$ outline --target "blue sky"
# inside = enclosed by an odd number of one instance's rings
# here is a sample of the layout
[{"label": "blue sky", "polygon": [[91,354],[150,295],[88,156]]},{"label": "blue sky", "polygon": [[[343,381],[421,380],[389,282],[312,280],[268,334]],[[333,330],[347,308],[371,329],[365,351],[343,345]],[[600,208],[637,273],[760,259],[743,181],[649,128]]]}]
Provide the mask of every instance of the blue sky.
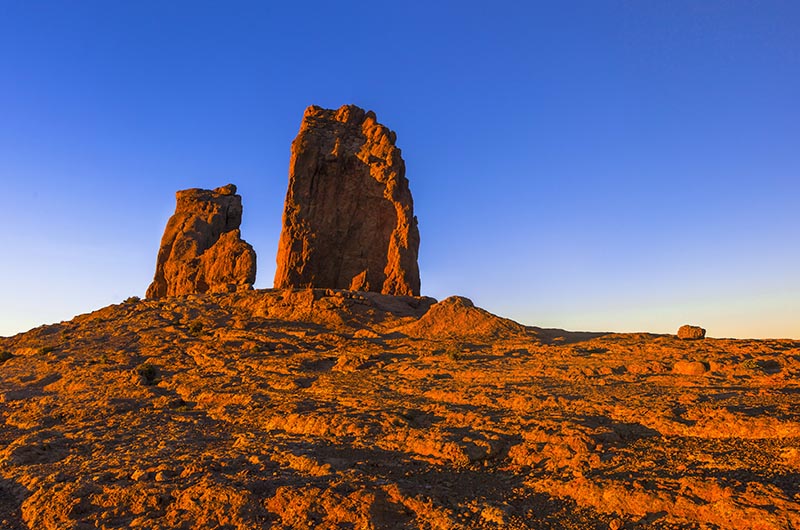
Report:
[{"label": "blue sky", "polygon": [[159,241],[178,189],[236,183],[244,199],[243,235],[258,251],[258,287],[271,288],[291,144],[307,104],[335,107],[351,102],[376,112],[379,120],[397,132],[420,223],[422,292],[438,298],[461,293],[491,311],[533,325],[585,330],[674,332],[683,323],[703,324],[711,336],[800,338],[800,39],[800,4],[793,1],[694,1],[642,2],[632,1],[503,2],[25,2],[0,2],[0,177],[5,205],[0,211],[0,335],[8,335],[143,294],[152,277]]}]

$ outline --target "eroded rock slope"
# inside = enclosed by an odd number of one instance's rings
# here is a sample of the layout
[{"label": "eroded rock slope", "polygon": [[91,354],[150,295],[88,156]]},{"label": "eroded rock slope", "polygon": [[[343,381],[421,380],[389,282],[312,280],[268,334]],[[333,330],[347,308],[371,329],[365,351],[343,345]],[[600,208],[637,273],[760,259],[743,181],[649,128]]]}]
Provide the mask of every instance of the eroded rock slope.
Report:
[{"label": "eroded rock slope", "polygon": [[647,334],[583,334],[528,328],[481,310],[462,297],[445,300],[311,289],[255,291],[128,302],[0,340],[0,451],[0,529],[345,528],[495,528],[788,529],[800,527],[800,341],[694,340]]}]

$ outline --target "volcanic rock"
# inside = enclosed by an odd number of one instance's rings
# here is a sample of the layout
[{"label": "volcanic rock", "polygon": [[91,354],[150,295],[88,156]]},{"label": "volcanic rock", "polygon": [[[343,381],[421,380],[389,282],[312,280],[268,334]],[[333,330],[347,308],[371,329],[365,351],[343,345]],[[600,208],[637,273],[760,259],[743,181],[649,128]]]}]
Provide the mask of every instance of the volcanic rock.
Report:
[{"label": "volcanic rock", "polygon": [[[577,333],[548,330],[498,335],[501,320],[459,297],[442,300],[323,289],[273,289],[149,300],[133,300],[0,340],[0,354],[8,352],[0,370],[0,530],[56,530],[94,528],[100,530],[370,528],[382,529],[609,528],[615,520],[640,530],[719,528],[762,530],[800,529],[800,416],[800,340],[681,340],[676,337],[644,333]],[[647,369],[627,370],[634,362]]]},{"label": "volcanic rock", "polygon": [[708,371],[708,366],[704,363],[700,361],[680,360],[675,362],[672,369],[673,373],[684,375],[702,375]]},{"label": "volcanic rock", "polygon": [[313,323],[329,329],[351,332],[355,331],[368,332],[364,327],[364,323],[381,328],[384,324],[393,330],[399,323],[414,322],[427,313],[437,300],[427,297],[392,296],[369,292],[357,292],[346,290],[318,289],[272,289],[243,294],[240,305],[259,317],[284,321],[301,321]]},{"label": "volcanic rock", "polygon": [[236,194],[236,186],[230,184],[213,190],[195,189],[180,190],[176,194],[177,203],[175,212],[168,222],[161,242],[154,279],[147,291],[148,298],[215,292],[228,292],[251,289],[256,276],[256,254],[252,247],[241,238],[239,227],[241,222],[242,208],[241,196]]},{"label": "volcanic rock", "polygon": [[375,114],[353,105],[346,105],[335,111],[312,106],[306,109],[299,132],[292,145],[288,187],[283,216],[283,227],[278,248],[275,287],[328,288],[379,292],[385,294],[418,296],[420,291],[418,263],[419,233],[401,151],[395,145],[396,134],[377,122]]},{"label": "volcanic rock", "polygon": [[486,339],[502,337],[522,336],[527,334],[525,327],[512,320],[500,317],[474,305],[470,299],[459,296],[452,296],[431,306],[429,310],[418,320],[398,328],[398,331],[410,337],[433,339],[453,338],[466,339],[482,338]]},{"label": "volcanic rock", "polygon": [[703,339],[705,336],[706,330],[700,327],[696,326],[686,325],[682,325],[679,329],[677,334],[678,338],[686,340],[694,340]]}]

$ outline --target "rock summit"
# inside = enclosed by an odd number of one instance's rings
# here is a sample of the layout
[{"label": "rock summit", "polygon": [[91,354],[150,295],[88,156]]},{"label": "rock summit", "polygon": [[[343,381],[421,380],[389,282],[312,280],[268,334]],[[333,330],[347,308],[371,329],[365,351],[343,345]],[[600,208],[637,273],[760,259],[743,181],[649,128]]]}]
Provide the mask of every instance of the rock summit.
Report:
[{"label": "rock summit", "polygon": [[166,226],[158,255],[155,276],[146,293],[148,298],[215,292],[230,292],[252,288],[256,273],[256,255],[251,245],[241,239],[239,228],[242,216],[242,201],[233,183],[211,190],[194,188],[178,191],[176,209]]},{"label": "rock summit", "polygon": [[274,287],[328,288],[378,292],[385,294],[418,296],[420,292],[418,262],[419,233],[403,159],[395,144],[396,134],[377,121],[375,114],[353,105],[345,105],[335,111],[312,105],[306,109],[299,132],[292,144],[288,186],[283,215],[283,226],[278,249]]}]

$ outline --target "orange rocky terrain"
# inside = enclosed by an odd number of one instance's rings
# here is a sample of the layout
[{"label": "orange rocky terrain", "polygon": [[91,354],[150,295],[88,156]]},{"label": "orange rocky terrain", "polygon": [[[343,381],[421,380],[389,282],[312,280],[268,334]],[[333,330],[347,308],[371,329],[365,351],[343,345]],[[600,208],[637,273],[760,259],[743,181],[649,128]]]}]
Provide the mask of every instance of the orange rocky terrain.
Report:
[{"label": "orange rocky terrain", "polygon": [[800,340],[682,340],[670,335],[577,333],[526,327],[475,307],[465,298],[434,299],[318,289],[285,289],[199,295],[122,303],[0,341],[0,529],[177,528],[444,528],[725,528],[800,529]]}]

